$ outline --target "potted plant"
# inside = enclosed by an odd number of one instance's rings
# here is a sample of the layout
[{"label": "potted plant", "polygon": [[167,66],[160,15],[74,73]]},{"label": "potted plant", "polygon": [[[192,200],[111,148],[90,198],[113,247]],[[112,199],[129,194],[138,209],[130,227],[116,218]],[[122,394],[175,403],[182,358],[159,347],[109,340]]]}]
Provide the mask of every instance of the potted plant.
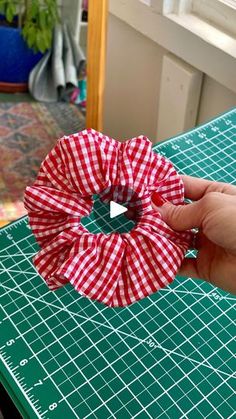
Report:
[{"label": "potted plant", "polygon": [[57,0],[0,0],[0,91],[11,92],[22,91],[26,91],[29,73],[45,52],[51,47],[53,30],[59,19]]}]

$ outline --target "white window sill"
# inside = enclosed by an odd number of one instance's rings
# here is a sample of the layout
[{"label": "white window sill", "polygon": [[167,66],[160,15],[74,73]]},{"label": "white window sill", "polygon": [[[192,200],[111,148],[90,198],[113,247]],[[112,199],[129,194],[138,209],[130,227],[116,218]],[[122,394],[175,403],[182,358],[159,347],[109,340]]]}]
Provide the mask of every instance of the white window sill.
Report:
[{"label": "white window sill", "polygon": [[236,39],[231,35],[226,33],[195,15],[193,14],[184,14],[180,15],[174,14],[169,14],[164,17],[169,19],[183,27],[187,30],[191,32],[196,36],[200,37],[203,41],[207,42],[231,56],[236,59]]},{"label": "white window sill", "polygon": [[109,0],[109,11],[118,18],[125,22],[138,31],[177,56],[184,60],[236,93],[236,39],[203,20],[192,14],[171,14],[163,15],[154,8],[148,6],[137,0]]}]

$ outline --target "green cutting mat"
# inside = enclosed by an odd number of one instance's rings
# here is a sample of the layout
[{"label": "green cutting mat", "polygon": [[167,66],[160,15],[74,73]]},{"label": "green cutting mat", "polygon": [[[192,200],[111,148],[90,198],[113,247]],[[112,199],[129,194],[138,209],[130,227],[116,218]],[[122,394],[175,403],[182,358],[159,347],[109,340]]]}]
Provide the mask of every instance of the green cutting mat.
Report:
[{"label": "green cutting mat", "polygon": [[[190,279],[177,278],[172,285],[145,299],[126,308],[110,308],[82,297],[69,286],[51,293],[33,267],[31,260],[38,248],[24,217],[0,231],[1,317],[0,327],[1,371],[3,381],[8,390],[24,417],[59,419],[81,418],[116,419],[175,418],[235,418],[236,397],[235,392],[235,300],[234,296],[221,291],[204,282]],[[206,178],[234,183],[236,178],[236,109],[199,128],[154,147],[156,151],[170,158],[180,172]],[[85,222],[89,229],[95,232],[93,216]]]}]

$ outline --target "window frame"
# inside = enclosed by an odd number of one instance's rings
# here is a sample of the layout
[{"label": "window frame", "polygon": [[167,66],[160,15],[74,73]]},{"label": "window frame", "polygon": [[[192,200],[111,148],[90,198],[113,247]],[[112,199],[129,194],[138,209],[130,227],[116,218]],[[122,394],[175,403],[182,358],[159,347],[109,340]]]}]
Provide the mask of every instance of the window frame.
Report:
[{"label": "window frame", "polygon": [[236,36],[236,0],[162,0],[162,6],[163,14],[174,13],[178,15],[185,14],[191,14],[195,15],[199,18],[204,20],[231,35]]},{"label": "window frame", "polygon": [[167,16],[170,14],[174,14],[179,16],[184,15],[194,15],[203,20],[223,31],[231,35],[236,36],[236,0],[139,0],[153,8],[160,13]]},{"label": "window frame", "polygon": [[200,17],[189,12],[191,3],[189,0],[151,0],[150,5],[142,0],[109,0],[109,12],[113,15],[129,25],[134,29],[150,39],[157,44],[178,57],[209,76],[227,88],[236,93],[235,75],[236,73],[236,38],[230,34],[223,31]]}]

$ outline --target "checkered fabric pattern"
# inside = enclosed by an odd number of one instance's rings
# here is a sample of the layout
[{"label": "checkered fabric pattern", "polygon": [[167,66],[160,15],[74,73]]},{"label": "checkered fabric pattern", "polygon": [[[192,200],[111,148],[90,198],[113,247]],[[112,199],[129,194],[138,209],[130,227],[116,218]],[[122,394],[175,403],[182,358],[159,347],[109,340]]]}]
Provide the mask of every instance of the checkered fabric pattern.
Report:
[{"label": "checkered fabric pattern", "polygon": [[[38,176],[34,184],[25,190],[25,206],[28,211],[30,225],[41,249],[34,259],[35,266],[50,288],[54,290],[70,282],[80,294],[104,303],[109,306],[125,306],[149,295],[172,282],[183,260],[185,253],[191,242],[192,236],[190,232],[176,232],[166,225],[160,214],[151,208],[151,193],[157,191],[166,199],[175,204],[183,204],[184,190],[181,179],[170,162],[152,151],[152,144],[146,137],[142,136],[128,140],[122,143],[94,130],[90,129],[60,139],[42,163]],[[92,234],[80,222],[81,218],[90,214],[93,206],[93,194],[102,196],[105,190],[104,198],[108,198],[106,191],[110,191],[109,199],[121,202],[126,200],[126,196],[117,196],[118,185],[126,186],[136,194],[143,205],[136,225],[130,233]]]}]

